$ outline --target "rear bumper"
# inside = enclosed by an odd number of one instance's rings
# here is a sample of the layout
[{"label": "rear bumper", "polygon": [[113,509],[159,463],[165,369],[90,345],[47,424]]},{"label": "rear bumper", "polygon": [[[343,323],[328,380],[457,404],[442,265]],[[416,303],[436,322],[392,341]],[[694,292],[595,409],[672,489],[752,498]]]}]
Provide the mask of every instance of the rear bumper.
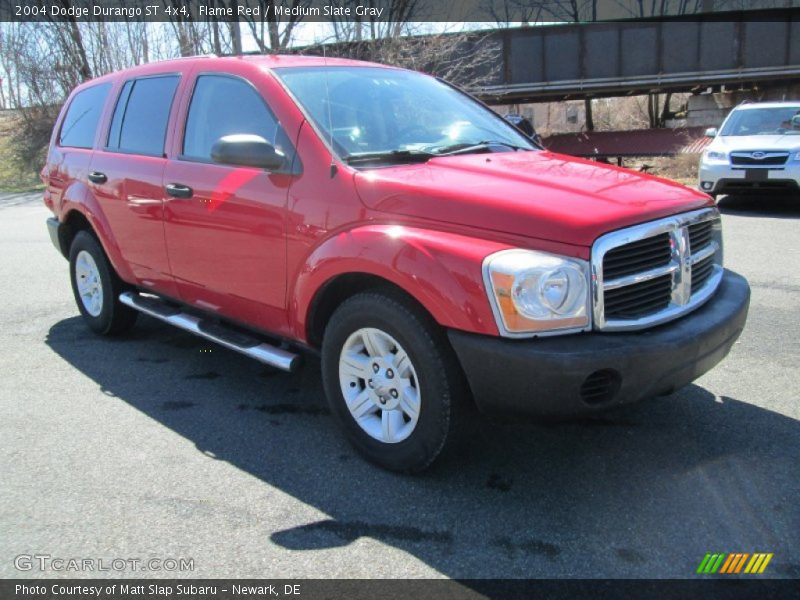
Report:
[{"label": "rear bumper", "polygon": [[750,293],[748,281],[733,272],[725,271],[720,287],[708,302],[690,314],[670,323],[648,330],[629,333],[590,333],[530,340],[512,340],[449,330],[449,338],[462,365],[479,409],[486,412],[522,413],[542,415],[563,416],[594,412],[618,405],[669,393],[691,382],[712,368],[726,356],[743,329],[747,317]]},{"label": "rear bumper", "polygon": [[62,226],[57,218],[51,217],[46,220],[48,231],[51,241],[55,247],[62,255],[67,256],[67,252],[63,249],[61,232]]}]

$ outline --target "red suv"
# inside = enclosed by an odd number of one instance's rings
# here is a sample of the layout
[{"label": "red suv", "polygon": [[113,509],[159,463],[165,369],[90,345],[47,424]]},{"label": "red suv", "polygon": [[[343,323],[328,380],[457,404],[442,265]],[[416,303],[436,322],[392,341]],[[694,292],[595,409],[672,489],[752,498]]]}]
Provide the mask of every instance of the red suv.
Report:
[{"label": "red suv", "polygon": [[428,466],[444,447],[463,402],[474,402],[480,410],[565,415],[595,411],[676,390],[710,369],[726,355],[744,327],[749,301],[748,282],[722,267],[720,217],[709,196],[665,180],[547,152],[478,101],[435,77],[375,64],[297,56],[180,59],[133,68],[86,82],[73,91],[56,123],[43,176],[51,239],[68,261],[75,300],[89,327],[101,334],[121,334],[143,313],[289,372],[299,366],[301,352],[320,352],[324,386],[331,409],[350,441],[366,458],[395,471],[418,471]]}]

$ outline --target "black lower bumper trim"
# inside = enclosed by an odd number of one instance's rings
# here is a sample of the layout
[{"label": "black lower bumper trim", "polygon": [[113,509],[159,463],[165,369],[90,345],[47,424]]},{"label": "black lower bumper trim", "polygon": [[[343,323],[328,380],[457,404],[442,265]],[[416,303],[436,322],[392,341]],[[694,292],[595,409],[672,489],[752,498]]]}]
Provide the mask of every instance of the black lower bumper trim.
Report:
[{"label": "black lower bumper trim", "polygon": [[626,333],[588,333],[528,340],[513,340],[449,330],[449,338],[461,363],[479,409],[486,412],[511,412],[558,416],[576,415],[671,392],[691,382],[712,368],[726,356],[742,331],[747,317],[750,293],[749,285],[743,277],[726,270],[718,290],[708,302],[690,314],[671,322],[645,331]]},{"label": "black lower bumper trim", "polygon": [[745,194],[796,194],[800,193],[800,188],[795,180],[789,179],[769,179],[759,180],[737,179],[720,179],[716,184],[712,193],[715,194],[728,194],[732,195]]},{"label": "black lower bumper trim", "polygon": [[49,217],[46,222],[51,241],[57,250],[65,257],[68,255],[68,250],[63,247],[63,240],[61,234],[62,225],[55,217]]}]

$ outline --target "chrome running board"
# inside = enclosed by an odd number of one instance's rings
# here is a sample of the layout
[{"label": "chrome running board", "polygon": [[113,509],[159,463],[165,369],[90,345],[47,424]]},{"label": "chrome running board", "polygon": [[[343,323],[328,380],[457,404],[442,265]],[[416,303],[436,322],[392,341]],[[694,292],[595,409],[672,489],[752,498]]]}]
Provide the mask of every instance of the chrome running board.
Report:
[{"label": "chrome running board", "polygon": [[123,292],[119,297],[120,302],[136,310],[181,329],[219,344],[229,349],[243,354],[263,363],[288,372],[294,371],[299,365],[300,356],[250,336],[184,312],[154,297],[140,295],[134,292]]}]

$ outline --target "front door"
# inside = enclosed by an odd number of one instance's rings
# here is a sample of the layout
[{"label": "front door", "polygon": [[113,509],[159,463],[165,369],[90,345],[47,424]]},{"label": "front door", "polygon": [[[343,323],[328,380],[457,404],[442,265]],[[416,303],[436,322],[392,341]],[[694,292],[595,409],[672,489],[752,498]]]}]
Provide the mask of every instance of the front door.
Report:
[{"label": "front door", "polygon": [[168,161],[163,180],[166,193],[165,216],[165,235],[172,272],[182,300],[188,304],[270,331],[282,330],[285,320],[286,270],[285,213],[288,191],[292,178],[288,168],[272,173],[259,168],[215,164],[211,158],[212,145],[221,137],[233,134],[254,134],[264,138],[286,154],[288,167],[292,153],[288,139],[259,91],[248,80],[224,74],[207,73],[198,75],[192,92],[185,123],[181,153],[176,159]]}]

